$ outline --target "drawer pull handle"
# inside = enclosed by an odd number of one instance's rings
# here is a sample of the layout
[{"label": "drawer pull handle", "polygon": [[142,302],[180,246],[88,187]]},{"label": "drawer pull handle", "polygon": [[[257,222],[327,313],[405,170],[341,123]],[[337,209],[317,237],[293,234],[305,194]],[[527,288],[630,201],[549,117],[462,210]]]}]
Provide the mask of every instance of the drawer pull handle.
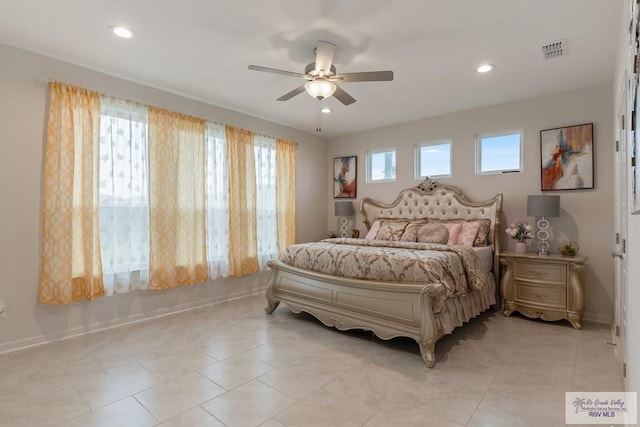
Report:
[{"label": "drawer pull handle", "polygon": [[530,291],[530,295],[531,295],[537,298],[545,298],[549,297],[549,295],[548,293],[540,292]]},{"label": "drawer pull handle", "polygon": [[548,271],[541,271],[537,269],[529,268],[527,268],[523,270],[523,274],[526,276],[540,278],[545,278],[550,275]]}]

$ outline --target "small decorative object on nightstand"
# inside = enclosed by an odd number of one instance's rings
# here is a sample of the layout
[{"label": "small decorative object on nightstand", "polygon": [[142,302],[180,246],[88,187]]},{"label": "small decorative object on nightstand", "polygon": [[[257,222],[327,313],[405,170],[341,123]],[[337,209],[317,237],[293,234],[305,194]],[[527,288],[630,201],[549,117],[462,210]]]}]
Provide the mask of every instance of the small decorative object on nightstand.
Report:
[{"label": "small decorative object on nightstand", "polygon": [[517,240],[515,248],[515,253],[527,253],[526,240],[533,238],[531,231],[532,227],[525,222],[514,220],[505,231],[513,239]]},{"label": "small decorative object on nightstand", "polygon": [[503,315],[508,316],[514,311],[518,311],[529,317],[551,321],[566,319],[577,329],[581,329],[581,323],[584,307],[583,276],[584,264],[587,258],[579,255],[569,257],[553,254],[541,257],[534,253],[520,254],[513,252],[501,252],[500,257],[500,263],[503,267],[501,282],[501,292],[504,304]]},{"label": "small decorative object on nightstand", "polygon": [[565,256],[569,256],[572,257],[577,255],[579,251],[579,247],[576,243],[572,242],[568,242],[570,243],[564,243],[560,244],[559,248],[561,255]]}]

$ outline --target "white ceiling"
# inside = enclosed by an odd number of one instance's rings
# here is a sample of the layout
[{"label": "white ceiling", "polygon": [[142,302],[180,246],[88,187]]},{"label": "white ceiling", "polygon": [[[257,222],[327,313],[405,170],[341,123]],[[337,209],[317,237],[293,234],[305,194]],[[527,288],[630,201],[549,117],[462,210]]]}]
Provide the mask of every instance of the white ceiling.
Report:
[{"label": "white ceiling", "polygon": [[[612,82],[622,0],[383,0],[235,0],[231,1],[193,0],[172,1],[166,0],[0,0],[0,43],[4,43],[310,132],[315,132],[316,101],[304,93],[284,103],[275,99],[304,82],[293,77],[246,70],[249,64],[300,72],[314,59],[312,50],[319,38],[337,44],[334,62],[338,72],[393,70],[396,78],[391,82],[344,83],[340,86],[358,100],[348,107],[331,98],[323,101],[335,111],[323,116],[322,135],[329,137],[463,110]],[[569,55],[557,59],[543,60],[541,45],[567,38]],[[115,38],[109,31],[111,25],[127,25],[137,34],[132,40]],[[486,61],[497,67],[489,74],[477,74],[475,68]]]}]

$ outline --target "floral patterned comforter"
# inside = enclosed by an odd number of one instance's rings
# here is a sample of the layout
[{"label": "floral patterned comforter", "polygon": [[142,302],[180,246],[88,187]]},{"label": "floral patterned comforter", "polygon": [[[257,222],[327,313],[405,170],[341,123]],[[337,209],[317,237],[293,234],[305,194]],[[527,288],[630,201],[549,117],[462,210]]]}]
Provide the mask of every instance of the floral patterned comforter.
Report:
[{"label": "floral patterned comforter", "polygon": [[[442,300],[452,296],[464,294],[474,289],[481,290],[488,286],[487,279],[478,257],[473,249],[459,246],[449,246],[440,244],[342,238],[338,238],[290,246],[281,256],[280,260],[287,264],[321,273],[352,278],[383,281],[413,283],[441,283],[445,290]],[[434,306],[434,311],[439,312],[443,301],[438,301]]]}]

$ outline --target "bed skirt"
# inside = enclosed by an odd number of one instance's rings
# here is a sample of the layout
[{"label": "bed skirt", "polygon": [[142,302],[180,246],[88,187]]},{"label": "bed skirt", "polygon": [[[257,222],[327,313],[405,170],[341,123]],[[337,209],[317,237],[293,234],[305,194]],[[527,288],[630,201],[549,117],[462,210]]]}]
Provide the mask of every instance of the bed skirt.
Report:
[{"label": "bed skirt", "polygon": [[[475,291],[459,296],[447,299],[443,310],[435,315],[438,327],[444,334],[450,334],[457,327],[461,326],[470,319],[476,317],[481,313],[496,303],[495,290],[495,285],[486,287],[481,291]],[[487,283],[494,284],[496,280],[491,273],[488,273]]]}]

